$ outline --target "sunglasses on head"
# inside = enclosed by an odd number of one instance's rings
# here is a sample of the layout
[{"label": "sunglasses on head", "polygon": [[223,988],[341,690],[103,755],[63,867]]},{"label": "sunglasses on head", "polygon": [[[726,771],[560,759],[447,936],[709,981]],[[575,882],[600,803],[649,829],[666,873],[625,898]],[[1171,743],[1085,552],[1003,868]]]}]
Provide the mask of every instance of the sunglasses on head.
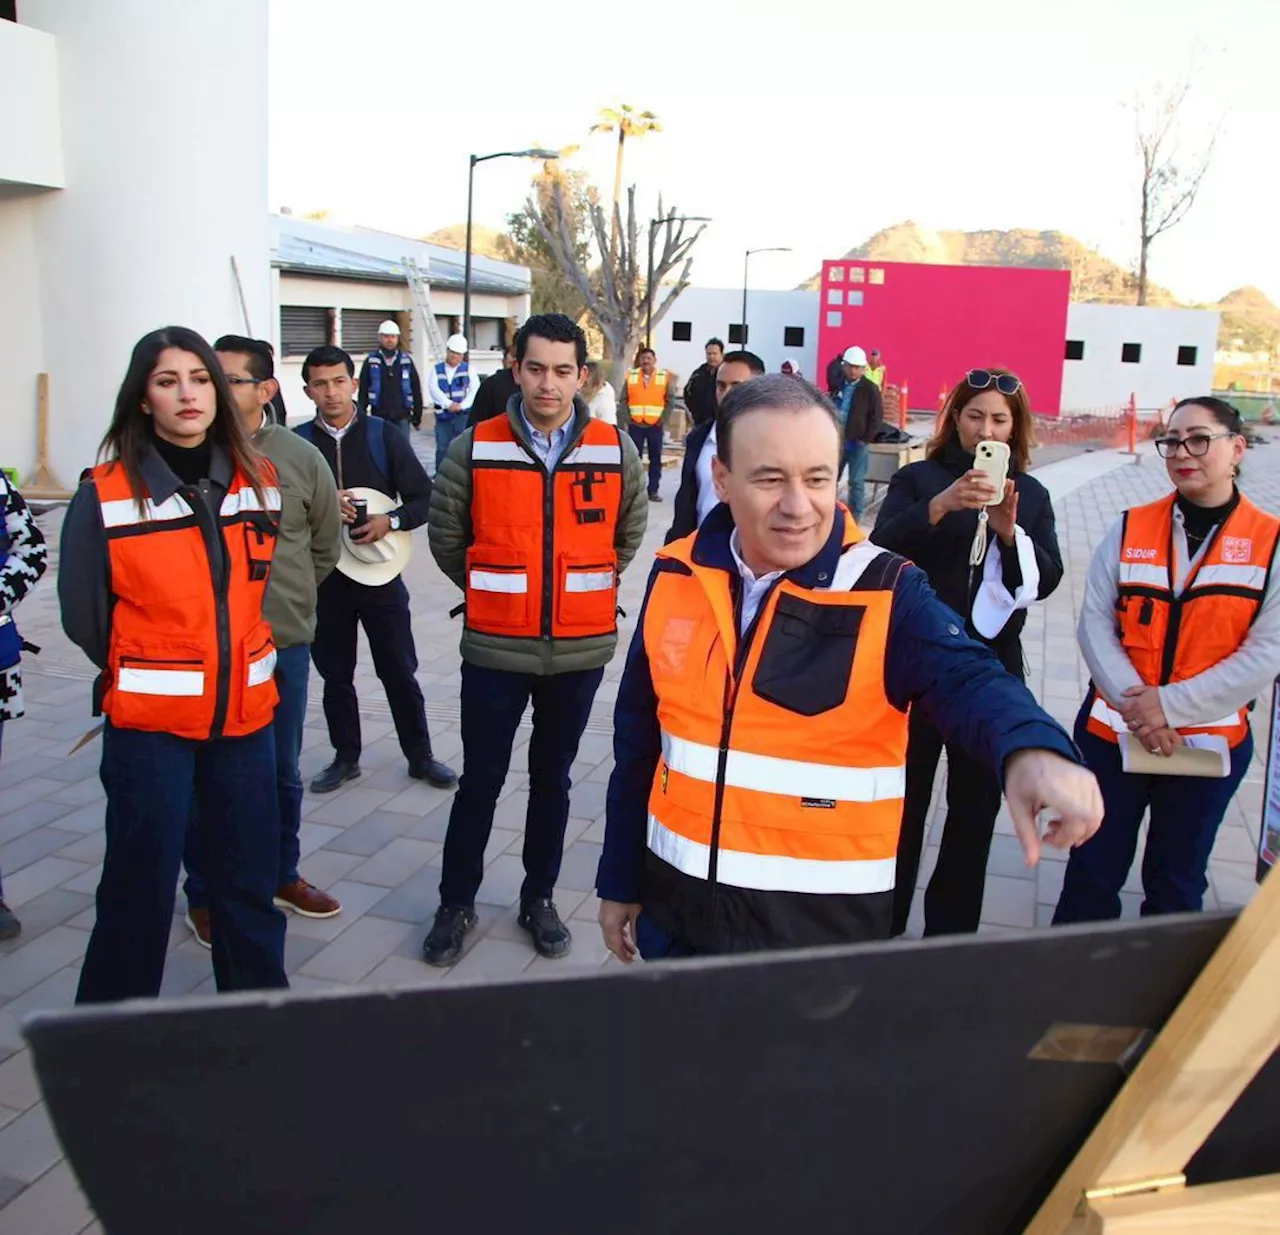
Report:
[{"label": "sunglasses on head", "polygon": [[1017,377],[1011,374],[996,374],[984,369],[969,370],[966,376],[966,383],[971,390],[980,391],[988,388],[994,385],[998,392],[1007,396],[1011,396],[1017,393],[1021,387],[1021,382]]}]

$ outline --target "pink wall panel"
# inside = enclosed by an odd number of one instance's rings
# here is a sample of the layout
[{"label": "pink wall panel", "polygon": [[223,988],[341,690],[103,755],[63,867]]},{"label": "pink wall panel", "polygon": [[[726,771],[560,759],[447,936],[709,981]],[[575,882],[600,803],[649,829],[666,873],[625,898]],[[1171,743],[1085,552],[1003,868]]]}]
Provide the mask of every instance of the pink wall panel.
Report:
[{"label": "pink wall panel", "polygon": [[[1068,271],[999,267],[856,261],[824,262],[819,309],[819,374],[834,355],[850,345],[881,349],[891,383],[909,382],[912,408],[937,408],[940,388],[953,386],[968,369],[996,365],[1010,368],[1023,379],[1035,411],[1052,415],[1060,412],[1070,278]],[[840,325],[829,324],[830,314],[841,315]]]}]

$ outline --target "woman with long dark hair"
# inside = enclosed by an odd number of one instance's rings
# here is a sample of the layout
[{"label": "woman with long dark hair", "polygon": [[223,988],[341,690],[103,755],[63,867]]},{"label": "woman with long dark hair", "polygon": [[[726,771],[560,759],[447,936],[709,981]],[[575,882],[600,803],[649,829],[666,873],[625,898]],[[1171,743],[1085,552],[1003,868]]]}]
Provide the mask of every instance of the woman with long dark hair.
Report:
[{"label": "woman with long dark hair", "polygon": [[1275,566],[1280,519],[1250,502],[1235,485],[1246,446],[1240,414],[1230,403],[1207,395],[1179,402],[1155,444],[1175,490],[1155,502],[1127,510],[1097,548],[1090,566],[1078,627],[1080,647],[1091,674],[1090,688],[1076,722],[1075,739],[1101,787],[1106,815],[1094,838],[1070,854],[1054,923],[1118,918],[1121,911],[1120,893],[1132,864],[1143,817],[1149,816],[1142,872],[1144,915],[1200,910],[1207,885],[1207,865],[1221,821],[1250,764],[1254,746],[1247,711],[1280,673],[1280,587]]},{"label": "woman with long dark hair", "polygon": [[103,461],[88,473],[68,509],[62,532],[58,586],[64,629],[100,670],[94,708],[105,716],[101,775],[106,793],[106,850],[97,897],[97,920],[84,961],[76,1001],[85,1003],[159,994],[188,822],[198,816],[207,869],[214,974],[220,990],[284,987],[284,917],[273,905],[280,859],[273,734],[275,649],[261,607],[274,549],[280,502],[274,469],[252,446],[239,420],[227,381],[210,345],[191,329],[169,327],[146,336],[135,346],[101,450]]},{"label": "woman with long dark hair", "polygon": [[[967,633],[989,645],[1011,674],[1025,676],[1020,638],[1029,605],[1052,594],[1063,574],[1050,495],[1027,471],[1034,435],[1030,402],[1020,379],[1004,368],[971,369],[947,396],[925,459],[894,474],[871,537],[876,544],[908,557],[924,570],[939,597],[965,620]],[[980,920],[987,861],[1002,794],[1000,780],[961,749],[947,743],[947,812],[938,861],[925,893],[925,934],[975,932]],[[937,766],[945,742],[927,717],[917,708],[910,717],[904,813],[897,865],[893,934],[906,930],[918,871]],[[975,450],[986,441],[1007,443],[1010,453],[1009,476],[999,505],[987,505],[995,496],[987,474],[975,468]]]}]

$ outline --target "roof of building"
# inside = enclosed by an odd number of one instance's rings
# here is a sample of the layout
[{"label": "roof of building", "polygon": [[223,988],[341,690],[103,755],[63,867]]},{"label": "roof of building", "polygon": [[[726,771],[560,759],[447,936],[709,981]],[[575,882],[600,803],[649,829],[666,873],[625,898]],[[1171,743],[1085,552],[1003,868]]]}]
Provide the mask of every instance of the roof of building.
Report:
[{"label": "roof of building", "polygon": [[[283,271],[340,278],[402,284],[407,274],[401,259],[414,260],[426,272],[431,287],[462,289],[464,285],[464,255],[451,249],[385,233],[342,229],[287,216],[272,216],[276,229],[273,264]],[[471,281],[472,292],[517,295],[529,292],[531,284],[530,272],[524,267],[473,255]]]}]

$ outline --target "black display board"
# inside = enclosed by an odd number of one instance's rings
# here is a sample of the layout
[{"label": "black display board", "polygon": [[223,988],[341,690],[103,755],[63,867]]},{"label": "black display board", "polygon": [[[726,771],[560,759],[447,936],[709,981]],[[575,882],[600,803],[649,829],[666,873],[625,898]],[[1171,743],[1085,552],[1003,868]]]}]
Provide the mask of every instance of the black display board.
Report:
[{"label": "black display board", "polygon": [[[1121,1086],[1141,1047],[1118,1062],[1109,1035],[1060,1029],[1065,1024],[1158,1031],[1232,923],[1226,914],[1034,932],[652,965],[565,980],[319,996],[251,996],[125,1005],[42,1015],[25,1025],[51,1116],[90,1201],[111,1235],[251,1235],[258,1232],[545,1231],[563,1235],[655,1235],[666,1232],[1000,1235],[1023,1227]],[[1280,1146],[1280,1102],[1258,1101],[1234,1147],[1242,1153],[1271,1127]],[[1071,1062],[1092,1041],[1106,1062]]]}]

